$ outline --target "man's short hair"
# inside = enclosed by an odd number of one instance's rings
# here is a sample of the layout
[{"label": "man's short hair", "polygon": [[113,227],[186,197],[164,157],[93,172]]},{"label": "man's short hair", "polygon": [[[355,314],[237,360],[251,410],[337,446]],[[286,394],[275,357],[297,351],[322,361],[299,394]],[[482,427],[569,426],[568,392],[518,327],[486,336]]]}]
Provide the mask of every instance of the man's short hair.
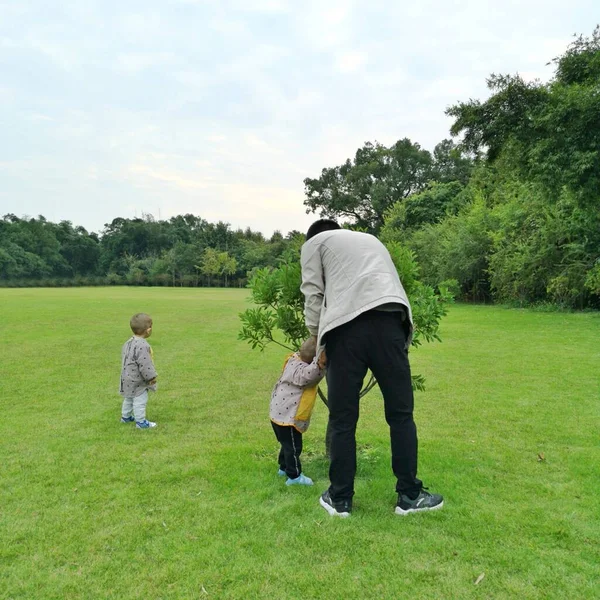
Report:
[{"label": "man's short hair", "polygon": [[307,363],[311,363],[314,359],[316,355],[316,340],[313,336],[304,341],[300,348],[300,357],[303,361]]},{"label": "man's short hair", "polygon": [[130,322],[130,327],[134,334],[139,335],[143,334],[146,331],[152,326],[152,318],[148,314],[144,313],[137,313],[131,317]]},{"label": "man's short hair", "polygon": [[321,219],[314,222],[309,228],[306,235],[306,239],[307,241],[316,235],[325,231],[336,230],[341,229],[340,225],[336,221],[329,219]]}]

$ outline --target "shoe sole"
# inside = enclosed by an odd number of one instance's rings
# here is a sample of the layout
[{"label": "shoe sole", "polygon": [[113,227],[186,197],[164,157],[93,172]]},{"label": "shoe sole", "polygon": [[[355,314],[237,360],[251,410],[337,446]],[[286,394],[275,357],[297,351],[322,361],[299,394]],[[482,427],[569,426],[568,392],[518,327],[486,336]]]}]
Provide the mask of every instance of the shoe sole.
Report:
[{"label": "shoe sole", "polygon": [[414,508],[404,510],[397,506],[394,513],[401,516],[405,516],[409,514],[414,513],[429,511],[438,510],[442,508],[444,504],[443,501],[437,505],[432,507]]},{"label": "shoe sole", "polygon": [[351,516],[349,512],[339,512],[333,507],[328,504],[321,498],[320,497],[319,501],[321,505],[331,516],[335,516],[343,518],[347,518]]},{"label": "shoe sole", "polygon": [[286,485],[289,486],[296,485],[313,486],[314,484],[312,481],[308,482],[292,482],[292,481],[288,479],[286,482]]}]

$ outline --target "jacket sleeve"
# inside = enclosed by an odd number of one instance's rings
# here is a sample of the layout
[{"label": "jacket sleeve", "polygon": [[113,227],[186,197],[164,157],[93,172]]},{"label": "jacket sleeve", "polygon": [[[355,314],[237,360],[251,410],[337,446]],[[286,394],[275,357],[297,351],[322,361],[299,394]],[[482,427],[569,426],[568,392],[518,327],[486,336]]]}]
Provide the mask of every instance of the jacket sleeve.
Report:
[{"label": "jacket sleeve", "polygon": [[158,376],[154,366],[149,345],[146,344],[138,348],[137,357],[136,361],[138,365],[140,373],[145,381],[150,381]]},{"label": "jacket sleeve", "polygon": [[318,334],[321,311],[324,296],[325,286],[321,257],[319,246],[312,246],[308,247],[306,244],[302,247],[301,256],[302,282],[301,291],[305,298],[305,322],[307,327],[312,335]]},{"label": "jacket sleeve", "polygon": [[293,384],[302,388],[315,386],[324,376],[325,371],[320,369],[317,363],[317,359],[315,358],[312,363],[308,364],[300,361],[295,365],[290,378]]}]

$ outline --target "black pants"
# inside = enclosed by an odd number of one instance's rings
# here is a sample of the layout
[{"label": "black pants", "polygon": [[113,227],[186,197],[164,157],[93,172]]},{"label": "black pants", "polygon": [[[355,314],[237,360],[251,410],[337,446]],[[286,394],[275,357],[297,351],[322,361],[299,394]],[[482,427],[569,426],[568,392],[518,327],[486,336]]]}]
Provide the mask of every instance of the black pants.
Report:
[{"label": "black pants", "polygon": [[274,431],[278,441],[281,445],[281,448],[278,459],[280,469],[286,472],[287,476],[292,479],[296,479],[302,472],[301,468],[300,455],[302,451],[302,434],[292,426],[283,426],[271,422]]},{"label": "black pants", "polygon": [[326,337],[328,398],[331,432],[330,495],[333,501],[350,500],[354,494],[354,480],[356,472],[356,448],[355,433],[359,415],[359,395],[367,369],[371,369],[383,394],[386,420],[390,428],[392,468],[397,480],[396,491],[414,496],[422,487],[422,482],[416,478],[418,445],[416,427],[413,418],[414,403],[408,354],[405,348],[406,335],[401,312],[386,312],[372,310],[329,332]]}]

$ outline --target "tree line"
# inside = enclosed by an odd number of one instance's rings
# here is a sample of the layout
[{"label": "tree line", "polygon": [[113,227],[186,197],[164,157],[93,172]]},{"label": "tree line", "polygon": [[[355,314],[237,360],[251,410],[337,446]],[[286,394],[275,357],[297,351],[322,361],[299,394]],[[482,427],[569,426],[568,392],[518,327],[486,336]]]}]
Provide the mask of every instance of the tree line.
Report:
[{"label": "tree line", "polygon": [[[159,221],[149,214],[134,219],[116,218],[98,234],[64,220],[56,224],[42,217],[22,218],[7,213],[0,221],[0,286],[129,285],[196,286],[209,285],[244,285],[256,269],[278,266],[290,253],[297,255],[304,238],[304,233],[292,231],[283,236],[278,230],[269,238],[248,228],[233,230],[227,222],[211,223],[190,213]],[[406,138],[390,148],[377,144],[367,144],[360,152],[362,163],[354,166],[349,162],[340,169],[325,169],[328,186],[332,176],[338,180],[352,179],[354,188],[365,190],[365,182],[359,179],[372,177],[364,167],[377,160],[381,181],[408,196],[434,183],[456,178],[466,183],[473,162],[461,156],[452,140],[443,140],[432,154]],[[375,201],[359,201],[360,206],[353,204],[353,195],[347,190],[343,196],[337,192],[328,206],[319,206],[317,198],[324,198],[328,194],[320,180],[306,180],[311,189],[307,194],[307,209],[314,212],[320,207],[322,213],[344,219],[352,215],[360,216],[350,226],[377,232],[383,223],[383,214],[394,202],[396,195],[388,190]]]},{"label": "tree line", "polygon": [[0,285],[10,286],[124,285],[198,286],[205,285],[244,285],[250,272],[258,268],[275,266],[290,248],[299,247],[301,234],[295,230],[284,236],[278,231],[268,238],[250,228],[233,230],[227,222],[212,223],[190,214],[173,217],[168,220],[155,220],[151,214],[132,219],[116,218],[98,234],[66,221],[53,223],[40,216],[36,218],[21,218],[9,213],[0,220]]},{"label": "tree line", "polygon": [[[406,138],[389,146],[368,142],[341,165],[324,168],[319,177],[304,179],[306,210],[344,221],[345,226],[373,233],[389,244],[401,244],[418,263],[420,279],[425,285],[450,287],[463,300],[508,302],[521,304],[546,303],[576,308],[600,308],[600,78],[600,28],[596,28],[590,37],[577,36],[564,53],[551,61],[556,70],[549,83],[527,82],[518,75],[491,75],[487,81],[492,95],[485,101],[471,100],[451,106],[446,113],[455,120],[450,131],[458,141],[442,140],[432,153]],[[274,233],[269,239],[249,229],[233,231],[227,223],[211,223],[191,214],[156,222],[150,215],[140,219],[115,219],[96,235],[66,221],[56,224],[42,218],[26,219],[7,214],[0,222],[0,285],[84,283],[151,285],[243,285],[258,268],[275,267],[296,256],[304,238],[300,232]]]}]

